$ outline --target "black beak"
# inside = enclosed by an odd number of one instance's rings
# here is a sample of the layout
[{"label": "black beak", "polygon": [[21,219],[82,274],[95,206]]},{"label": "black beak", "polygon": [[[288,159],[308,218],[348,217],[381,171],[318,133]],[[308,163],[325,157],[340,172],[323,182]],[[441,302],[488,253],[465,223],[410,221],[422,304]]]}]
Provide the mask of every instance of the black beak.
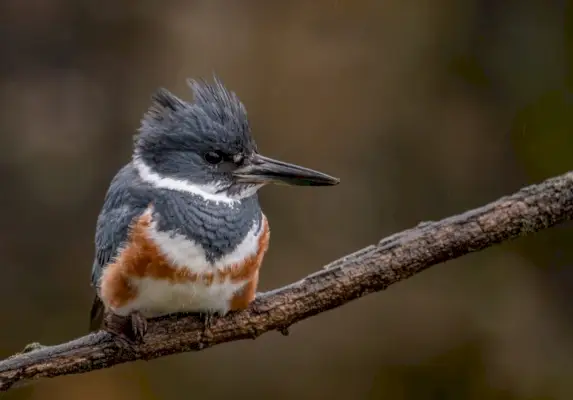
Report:
[{"label": "black beak", "polygon": [[320,172],[296,165],[272,159],[258,154],[256,154],[245,161],[245,165],[235,171],[234,175],[238,182],[257,184],[274,183],[281,183],[289,185],[308,186],[328,186],[337,185],[340,181],[339,179]]}]

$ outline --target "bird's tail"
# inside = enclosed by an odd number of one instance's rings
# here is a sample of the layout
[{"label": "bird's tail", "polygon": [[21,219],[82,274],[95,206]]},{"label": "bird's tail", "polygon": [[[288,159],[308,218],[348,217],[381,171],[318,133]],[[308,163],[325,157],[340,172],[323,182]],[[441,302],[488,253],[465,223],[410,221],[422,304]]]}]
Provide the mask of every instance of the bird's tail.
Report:
[{"label": "bird's tail", "polygon": [[102,321],[103,323],[104,310],[105,310],[103,302],[100,299],[96,294],[93,301],[90,314],[90,329],[89,327],[90,332],[96,331],[101,329]]}]

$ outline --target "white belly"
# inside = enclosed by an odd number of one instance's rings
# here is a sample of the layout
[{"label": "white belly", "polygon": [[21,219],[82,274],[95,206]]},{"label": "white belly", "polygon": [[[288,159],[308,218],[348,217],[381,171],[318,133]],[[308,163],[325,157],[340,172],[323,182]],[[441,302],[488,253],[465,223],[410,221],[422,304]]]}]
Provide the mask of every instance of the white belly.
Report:
[{"label": "white belly", "polygon": [[128,304],[129,309],[121,311],[139,310],[143,315],[149,318],[179,312],[217,312],[223,315],[229,311],[230,302],[235,293],[244,286],[247,282],[233,283],[229,281],[220,283],[214,282],[209,286],[199,282],[189,283],[180,283],[172,284],[167,281],[162,281],[143,278],[132,282],[137,289],[138,296]]}]

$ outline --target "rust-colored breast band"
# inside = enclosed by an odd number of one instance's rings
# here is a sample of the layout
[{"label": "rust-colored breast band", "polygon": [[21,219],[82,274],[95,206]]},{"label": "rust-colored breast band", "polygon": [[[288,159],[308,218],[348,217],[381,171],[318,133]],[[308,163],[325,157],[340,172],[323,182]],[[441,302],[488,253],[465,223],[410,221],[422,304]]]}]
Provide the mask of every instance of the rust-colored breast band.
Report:
[{"label": "rust-colored breast band", "polygon": [[106,267],[102,276],[100,291],[102,300],[107,307],[119,308],[124,306],[138,296],[137,289],[131,283],[131,278],[141,278],[145,277],[160,280],[166,280],[172,283],[191,283],[199,281],[208,286],[229,279],[233,282],[258,280],[258,271],[269,244],[270,231],[267,219],[263,216],[263,227],[258,243],[258,252],[240,262],[220,269],[199,274],[193,272],[187,268],[182,268],[172,265],[162,253],[158,247],[149,237],[147,230],[151,223],[151,212],[146,212],[133,223],[129,233],[127,244],[119,254],[115,261]]}]

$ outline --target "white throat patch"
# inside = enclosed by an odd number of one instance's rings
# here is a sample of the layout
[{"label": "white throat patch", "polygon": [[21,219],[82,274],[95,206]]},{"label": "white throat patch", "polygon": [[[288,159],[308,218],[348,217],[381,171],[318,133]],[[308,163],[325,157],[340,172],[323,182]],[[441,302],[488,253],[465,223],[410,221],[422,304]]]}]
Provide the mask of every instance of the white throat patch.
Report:
[{"label": "white throat patch", "polygon": [[154,171],[137,156],[133,158],[133,164],[142,180],[156,188],[160,188],[193,194],[199,196],[207,201],[212,201],[218,203],[222,203],[231,206],[239,202],[239,198],[233,198],[224,193],[214,193],[217,189],[217,185],[199,185],[185,180],[162,176],[162,175]]}]

